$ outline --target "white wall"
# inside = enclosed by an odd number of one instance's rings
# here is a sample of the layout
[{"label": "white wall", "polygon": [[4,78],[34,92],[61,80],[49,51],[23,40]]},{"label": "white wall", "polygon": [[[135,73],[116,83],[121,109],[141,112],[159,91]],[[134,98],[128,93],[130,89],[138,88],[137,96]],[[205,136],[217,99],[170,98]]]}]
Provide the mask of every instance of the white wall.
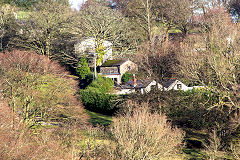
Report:
[{"label": "white wall", "polygon": [[117,83],[120,84],[121,82],[121,75],[102,75],[105,77],[110,78],[114,79],[112,78],[117,78]]},{"label": "white wall", "polygon": [[[175,90],[181,90],[186,91],[190,89],[190,88],[181,82],[179,81],[177,81],[177,84],[176,82],[173,88]],[[179,84],[181,84],[182,88],[180,89],[177,88],[178,83]]]},{"label": "white wall", "polygon": [[117,95],[123,95],[130,94],[135,92],[135,89],[123,89],[122,90],[118,90],[118,91],[114,93]]}]

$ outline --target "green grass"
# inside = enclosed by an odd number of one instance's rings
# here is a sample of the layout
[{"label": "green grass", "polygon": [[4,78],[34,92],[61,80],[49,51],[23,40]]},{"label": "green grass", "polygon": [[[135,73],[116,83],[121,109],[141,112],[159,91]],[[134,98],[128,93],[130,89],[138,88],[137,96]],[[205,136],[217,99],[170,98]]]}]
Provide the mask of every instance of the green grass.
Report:
[{"label": "green grass", "polygon": [[207,157],[206,153],[203,152],[198,149],[193,149],[185,148],[184,150],[183,148],[183,152],[187,155],[186,156],[185,158],[191,160],[203,160],[207,159],[208,155]]},{"label": "green grass", "polygon": [[170,33],[182,33],[182,31],[173,27],[174,28],[172,28],[167,32]]},{"label": "green grass", "polygon": [[89,111],[87,111],[87,113],[90,117],[90,123],[91,123],[95,126],[99,125],[103,126],[107,126],[111,124],[112,122],[112,117],[110,116],[104,115],[102,114]]},{"label": "green grass", "polygon": [[18,19],[21,20],[28,19],[30,14],[30,12],[23,11],[19,11],[17,14]]}]

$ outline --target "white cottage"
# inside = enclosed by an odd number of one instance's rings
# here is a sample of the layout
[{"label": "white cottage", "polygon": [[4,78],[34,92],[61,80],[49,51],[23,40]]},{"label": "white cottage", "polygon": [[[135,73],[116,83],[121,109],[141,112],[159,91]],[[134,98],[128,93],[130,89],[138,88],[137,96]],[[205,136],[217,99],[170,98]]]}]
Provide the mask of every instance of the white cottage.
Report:
[{"label": "white cottage", "polygon": [[177,90],[181,90],[185,91],[189,90],[188,86],[187,86],[180,81],[176,79],[171,79],[167,81],[162,83],[164,88],[164,91]]},{"label": "white cottage", "polygon": [[186,91],[194,89],[202,88],[205,86],[197,86],[189,87],[185,85],[185,84],[180,81],[176,79],[171,79],[167,81],[162,83],[163,85],[163,89],[164,91],[177,90],[181,90]]},{"label": "white cottage", "polygon": [[134,75],[133,80],[129,80],[128,82],[123,85],[121,85],[118,87],[116,87],[116,93],[114,94],[125,94],[136,93],[134,92],[144,94],[150,92],[152,90],[156,89],[160,89],[160,90],[162,89],[162,85],[161,85],[154,80],[149,79],[143,80],[137,80]]}]

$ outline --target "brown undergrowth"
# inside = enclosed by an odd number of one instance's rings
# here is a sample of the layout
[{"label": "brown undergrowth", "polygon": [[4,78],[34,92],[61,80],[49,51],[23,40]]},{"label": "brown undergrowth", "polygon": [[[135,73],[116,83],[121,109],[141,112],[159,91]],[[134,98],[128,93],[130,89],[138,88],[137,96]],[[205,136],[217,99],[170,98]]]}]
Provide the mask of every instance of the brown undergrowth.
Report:
[{"label": "brown undergrowth", "polygon": [[71,76],[65,69],[56,62],[51,61],[47,57],[41,56],[31,52],[15,50],[15,51],[4,53],[6,54],[0,53],[0,137],[0,160],[16,159],[21,160],[35,159],[38,160],[47,159],[52,160],[67,159],[79,159],[79,149],[78,144],[81,139],[82,130],[88,126],[89,117],[86,113],[81,103],[77,99],[75,95],[77,91],[78,82],[75,77]]},{"label": "brown undergrowth", "polygon": [[0,102],[0,159],[4,160],[15,159],[22,160],[33,159],[40,160],[44,159],[55,160],[64,159],[68,160],[73,159],[78,159],[78,150],[74,147],[77,134],[76,135],[77,126],[70,126],[67,128],[61,128],[59,127],[53,128],[32,129],[28,128],[26,124],[17,116],[12,112],[9,106]]}]

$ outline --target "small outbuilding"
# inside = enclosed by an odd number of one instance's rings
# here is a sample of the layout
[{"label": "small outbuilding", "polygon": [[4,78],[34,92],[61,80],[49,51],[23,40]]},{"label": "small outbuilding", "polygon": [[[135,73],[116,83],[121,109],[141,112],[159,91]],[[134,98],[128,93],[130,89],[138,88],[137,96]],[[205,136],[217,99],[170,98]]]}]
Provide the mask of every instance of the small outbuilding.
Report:
[{"label": "small outbuilding", "polygon": [[124,73],[129,72],[134,72],[138,70],[137,65],[133,62],[127,59],[122,59],[124,60],[108,60],[99,67],[100,69],[100,70],[99,74],[112,79],[115,83],[119,84],[121,83],[121,79]]}]

